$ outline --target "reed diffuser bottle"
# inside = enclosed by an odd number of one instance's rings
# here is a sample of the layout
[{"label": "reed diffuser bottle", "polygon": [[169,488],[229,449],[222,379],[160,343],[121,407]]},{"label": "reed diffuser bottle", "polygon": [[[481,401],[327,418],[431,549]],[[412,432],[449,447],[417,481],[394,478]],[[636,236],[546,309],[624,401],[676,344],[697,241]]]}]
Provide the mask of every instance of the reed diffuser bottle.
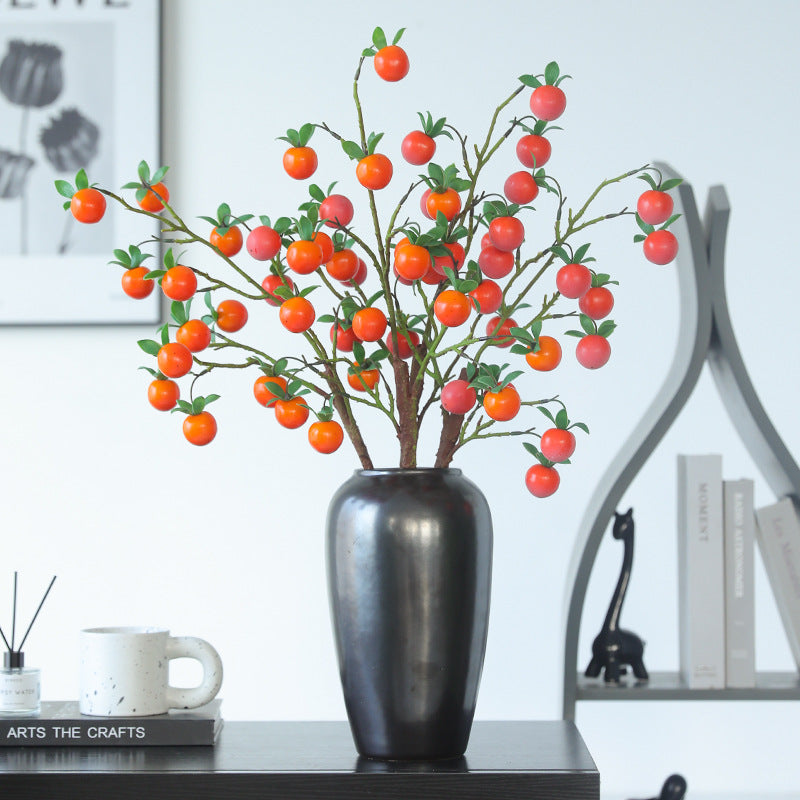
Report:
[{"label": "reed diffuser bottle", "polygon": [[26,668],[24,654],[22,648],[43,605],[56,578],[52,579],[18,647],[15,650],[16,634],[16,617],[18,573],[14,572],[14,589],[11,644],[0,627],[0,635],[7,649],[3,656],[3,667],[0,671],[0,716],[30,716],[40,713],[41,679],[40,670],[36,668]]}]

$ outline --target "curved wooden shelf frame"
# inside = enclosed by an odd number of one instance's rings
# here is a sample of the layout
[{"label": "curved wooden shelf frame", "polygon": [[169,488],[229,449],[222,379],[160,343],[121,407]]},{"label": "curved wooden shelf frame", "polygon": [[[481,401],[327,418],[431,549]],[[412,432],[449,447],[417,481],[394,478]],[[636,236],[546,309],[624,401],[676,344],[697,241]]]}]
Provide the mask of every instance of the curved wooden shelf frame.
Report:
[{"label": "curved wooden shelf frame", "polygon": [[[679,287],[680,317],[678,340],[673,362],[663,383],[646,412],[598,482],[581,522],[569,569],[564,658],[563,718],[574,720],[577,699],[639,700],[646,699],[707,699],[708,691],[697,695],[682,686],[677,675],[648,692],[648,683],[606,687],[602,682],[585,680],[578,668],[578,640],[587,587],[599,546],[622,496],[688,400],[697,383],[704,363],[708,361],[722,401],[739,435],[777,498],[789,496],[800,510],[800,471],[763,409],[747,373],[735,339],[727,307],[724,279],[724,253],[730,207],[724,187],[718,186],[710,189],[704,221],[700,218],[691,185],[685,181],[672,193],[681,216],[673,228],[680,245],[676,268]],[[718,690],[721,699],[800,699],[800,685],[794,672],[781,675],[777,687],[773,680],[761,680],[755,690],[733,696],[728,690]],[[669,165],[657,164],[666,178],[680,177]]]}]

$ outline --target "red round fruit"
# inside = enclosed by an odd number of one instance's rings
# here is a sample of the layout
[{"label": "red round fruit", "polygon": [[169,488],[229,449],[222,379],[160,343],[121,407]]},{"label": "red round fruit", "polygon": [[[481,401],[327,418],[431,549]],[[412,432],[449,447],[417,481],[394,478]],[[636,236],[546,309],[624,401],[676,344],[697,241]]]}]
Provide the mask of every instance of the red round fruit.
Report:
[{"label": "red round fruit", "polygon": [[533,90],[530,100],[530,107],[533,114],[540,119],[550,121],[554,120],[561,116],[566,106],[566,97],[563,91],[559,87],[551,85],[542,85]]},{"label": "red round fruit", "polygon": [[352,249],[346,248],[334,253],[327,262],[325,268],[329,275],[335,279],[343,282],[352,279],[357,274],[359,267],[359,257]]},{"label": "red round fruit", "polygon": [[550,158],[552,149],[549,140],[542,136],[537,134],[528,134],[521,137],[516,146],[516,153],[519,160],[522,164],[530,169],[540,169]]},{"label": "red round fruit", "polygon": [[319,208],[319,219],[324,220],[327,226],[336,228],[348,226],[352,220],[354,215],[354,209],[352,203],[346,196],[339,194],[331,194],[322,201]]},{"label": "red round fruit", "polygon": [[541,437],[540,444],[541,453],[550,461],[558,463],[566,461],[573,455],[576,445],[576,440],[574,435],[571,431],[559,428],[551,428],[544,432]]},{"label": "red round fruit", "polygon": [[256,260],[265,261],[272,259],[277,255],[281,247],[281,236],[272,228],[264,224],[253,229],[248,235],[246,241],[246,248],[249,254]]},{"label": "red round fruit", "polygon": [[221,302],[217,308],[217,318],[216,323],[220,330],[230,333],[239,331],[246,323],[248,319],[248,312],[246,307],[240,301],[233,299],[228,299]]},{"label": "red round fruit", "polygon": [[166,271],[161,280],[161,286],[164,293],[170,299],[183,302],[191,298],[194,294],[197,288],[197,279],[193,270],[189,267],[182,265],[175,265]]},{"label": "red round fruit", "polygon": [[461,209],[461,199],[459,194],[452,188],[448,188],[441,192],[432,191],[426,200],[425,205],[427,212],[431,219],[436,219],[437,213],[442,213],[449,222],[458,214]]},{"label": "red round fruit", "polygon": [[231,257],[237,254],[241,249],[243,242],[243,237],[239,228],[235,226],[230,226],[224,234],[220,234],[215,226],[209,237],[210,243],[220,251],[224,256]]},{"label": "red round fruit", "polygon": [[434,303],[434,314],[441,324],[447,327],[455,327],[464,323],[469,317],[472,305],[468,297],[464,293],[454,289],[447,289],[439,294]]},{"label": "red round fruit", "polygon": [[188,415],[184,420],[182,428],[185,438],[191,443],[198,446],[202,446],[208,444],[215,438],[217,431],[217,424],[215,418],[208,411],[204,411],[199,414],[193,415]]},{"label": "red round fruit", "polygon": [[395,82],[400,80],[408,73],[410,66],[408,56],[402,47],[396,45],[387,45],[376,52],[373,59],[376,73],[384,80],[390,82]]},{"label": "red round fruit", "polygon": [[435,153],[436,149],[436,142],[432,137],[420,130],[414,130],[405,136],[401,144],[401,153],[404,160],[413,165],[423,165],[429,162]]},{"label": "red round fruit", "polygon": [[322,250],[316,242],[300,239],[292,242],[288,247],[286,253],[286,260],[287,264],[291,269],[299,274],[309,274],[315,271],[323,262],[323,257]]},{"label": "red round fruit", "polygon": [[326,264],[334,254],[334,245],[330,236],[326,233],[322,231],[315,231],[312,241],[318,245],[322,253],[322,263]]},{"label": "red round fruit", "polygon": [[269,274],[262,282],[262,289],[267,293],[266,302],[273,306],[280,306],[285,299],[274,293],[276,288],[281,286],[288,288],[292,293],[295,289],[295,285],[291,279],[285,275],[282,276],[274,274]]},{"label": "red round fruit", "polygon": [[492,419],[499,421],[508,421],[514,418],[521,408],[521,399],[513,384],[509,384],[502,389],[495,391],[488,391],[484,394],[483,405],[485,413]]},{"label": "red round fruit", "polygon": [[489,245],[481,250],[478,259],[478,264],[481,270],[488,278],[497,279],[507,276],[514,268],[515,259],[513,252],[501,251],[493,245]]},{"label": "red round fruit", "polygon": [[592,276],[591,271],[585,265],[577,263],[570,263],[563,266],[559,269],[556,278],[556,285],[558,290],[564,297],[572,299],[577,299],[581,297],[588,291],[591,286]]},{"label": "red round fruit", "polygon": [[395,270],[399,277],[408,281],[412,282],[423,277],[431,266],[431,259],[429,251],[423,246],[412,244],[407,244],[395,248],[394,265]]},{"label": "red round fruit", "polygon": [[359,262],[358,271],[354,277],[348,281],[342,282],[347,286],[359,286],[364,283],[368,275],[368,268],[366,263],[363,259],[359,258]]},{"label": "red round fruit", "polygon": [[301,427],[307,420],[310,412],[302,397],[295,397],[287,400],[277,399],[273,405],[276,421],[282,426],[291,429],[295,429]]},{"label": "red round fruit", "polygon": [[343,352],[352,352],[354,343],[358,340],[353,331],[352,327],[344,328],[340,325],[333,323],[330,329],[330,339],[333,344],[335,333],[336,345],[336,349]]},{"label": "red round fruit", "polygon": [[315,311],[311,302],[304,297],[296,296],[282,302],[279,311],[279,318],[284,327],[291,332],[296,333],[300,333],[309,329],[315,320]]},{"label": "red round fruit", "polygon": [[500,316],[494,316],[487,321],[486,328],[486,335],[492,339],[492,344],[501,348],[509,347],[516,341],[510,331],[512,327],[517,327],[516,321],[512,318],[508,318],[502,322]]},{"label": "red round fruit", "polygon": [[441,403],[443,408],[450,413],[461,415],[468,413],[475,405],[477,401],[477,394],[475,389],[469,386],[469,384],[466,380],[458,379],[450,381],[443,386],[441,393]]},{"label": "red round fruit", "polygon": [[502,290],[498,284],[490,279],[485,279],[479,283],[477,287],[468,293],[474,299],[478,313],[483,314],[488,314],[496,312],[500,307],[502,303]]},{"label": "red round fruit", "polygon": [[539,348],[536,352],[529,352],[525,354],[526,361],[534,370],[541,371],[550,371],[556,368],[560,362],[562,357],[562,350],[558,341],[554,338],[549,336],[541,335],[538,340]]},{"label": "red round fruit", "polygon": [[76,220],[82,223],[91,224],[98,222],[103,216],[106,210],[106,200],[104,195],[99,190],[89,187],[77,190],[70,200],[70,210]]},{"label": "red round fruit", "polygon": [[355,390],[363,392],[374,389],[378,382],[380,377],[379,369],[375,368],[359,369],[356,362],[356,372],[348,372],[347,379],[349,386]]},{"label": "red round fruit", "polygon": [[524,171],[518,171],[511,174],[506,180],[504,184],[504,193],[509,202],[521,205],[525,205],[532,202],[538,195],[539,191],[539,187],[531,173]]},{"label": "red round fruit", "polygon": [[356,175],[357,179],[361,185],[370,190],[379,190],[384,188],[390,183],[393,173],[393,167],[389,158],[383,154],[379,153],[373,153],[362,158],[358,163],[356,170]]},{"label": "red round fruit", "polygon": [[457,272],[464,263],[466,256],[465,248],[459,242],[446,242],[442,245],[449,251],[448,255],[435,256],[433,260],[433,269],[442,277],[446,276],[445,268],[449,268]]},{"label": "red round fruit", "polygon": [[420,337],[416,332],[410,331],[406,334],[399,332],[396,333],[398,346],[395,354],[394,337],[391,330],[386,336],[384,341],[390,352],[402,359],[406,359],[411,357],[413,353],[413,348],[416,348],[420,343]]},{"label": "red round fruit", "polygon": [[181,377],[189,372],[192,366],[193,362],[192,354],[186,346],[177,342],[163,344],[159,350],[157,356],[158,367],[161,372],[169,378],[177,378]]},{"label": "red round fruit", "polygon": [[588,369],[596,369],[605,365],[610,358],[611,350],[608,339],[598,334],[590,334],[580,339],[576,347],[576,358],[581,365]]},{"label": "red round fruit", "polygon": [[148,391],[148,400],[151,405],[158,410],[164,411],[168,411],[175,407],[180,396],[179,386],[173,381],[168,379],[155,379],[149,384]]},{"label": "red round fruit", "polygon": [[526,485],[530,493],[539,498],[545,498],[555,493],[559,486],[560,482],[560,477],[557,471],[552,467],[548,467],[542,464],[533,464],[527,471],[525,479]]},{"label": "red round fruit", "polygon": [[652,225],[660,225],[667,221],[672,214],[674,206],[672,197],[666,192],[651,189],[644,192],[640,196],[637,203],[637,211],[641,219],[646,223]]},{"label": "red round fruit", "polygon": [[659,265],[664,265],[669,263],[676,257],[678,250],[678,241],[672,232],[668,230],[657,230],[647,235],[643,243],[643,251],[646,259],[652,263]]},{"label": "red round fruit", "polygon": [[318,164],[318,160],[317,155],[314,149],[308,146],[301,146],[297,147],[291,147],[286,150],[283,156],[283,165],[285,170],[289,176],[295,179],[300,180],[308,178],[316,171]]},{"label": "red round fruit", "polygon": [[207,324],[199,319],[190,319],[179,327],[176,333],[176,341],[182,344],[193,353],[200,352],[206,348],[210,343],[211,339],[211,331]]},{"label": "red round fruit", "polygon": [[604,286],[590,288],[579,300],[579,310],[594,320],[600,320],[607,316],[613,308],[614,304],[614,299],[612,293]]},{"label": "red round fruit", "polygon": [[155,286],[155,280],[143,277],[150,271],[145,267],[140,266],[129,269],[124,272],[121,279],[122,288],[126,295],[135,299],[143,299],[151,294]]},{"label": "red round fruit", "polygon": [[424,216],[429,219],[433,219],[427,208],[427,201],[430,196],[432,190],[428,188],[424,190],[424,191],[420,199],[420,208]]},{"label": "red round fruit", "polygon": [[278,387],[285,393],[287,386],[287,379],[281,376],[273,376],[261,375],[254,383],[253,390],[254,396],[258,403],[266,407],[278,399],[279,395],[275,393],[273,387]]},{"label": "red round fruit", "polygon": [[318,420],[309,427],[308,434],[308,440],[311,446],[320,453],[327,454],[335,452],[341,445],[344,439],[344,433],[340,424],[334,420]]},{"label": "red round fruit", "polygon": [[524,240],[525,234],[524,224],[517,218],[510,216],[500,216],[493,219],[489,226],[489,235],[493,245],[499,250],[506,252],[512,252],[519,248]]},{"label": "red round fruit", "polygon": [[387,324],[386,314],[380,309],[373,307],[367,307],[358,310],[354,315],[352,321],[352,328],[355,335],[363,342],[374,342],[380,339],[386,330]]},{"label": "red round fruit", "polygon": [[157,213],[164,208],[162,200],[168,203],[170,194],[167,188],[163,183],[160,182],[153,185],[146,193],[141,200],[137,200],[138,205],[145,211],[152,213]]}]

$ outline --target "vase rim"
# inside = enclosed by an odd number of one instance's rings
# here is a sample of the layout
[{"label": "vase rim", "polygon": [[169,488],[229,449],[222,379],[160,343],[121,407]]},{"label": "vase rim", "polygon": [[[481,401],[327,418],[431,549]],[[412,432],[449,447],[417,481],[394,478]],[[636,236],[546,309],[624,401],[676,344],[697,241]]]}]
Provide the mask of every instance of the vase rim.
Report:
[{"label": "vase rim", "polygon": [[396,467],[388,467],[386,468],[381,468],[363,469],[355,470],[355,475],[369,476],[373,476],[403,474],[447,474],[458,475],[462,474],[462,470],[459,468],[443,467],[445,468],[431,467],[414,467],[410,468]]}]

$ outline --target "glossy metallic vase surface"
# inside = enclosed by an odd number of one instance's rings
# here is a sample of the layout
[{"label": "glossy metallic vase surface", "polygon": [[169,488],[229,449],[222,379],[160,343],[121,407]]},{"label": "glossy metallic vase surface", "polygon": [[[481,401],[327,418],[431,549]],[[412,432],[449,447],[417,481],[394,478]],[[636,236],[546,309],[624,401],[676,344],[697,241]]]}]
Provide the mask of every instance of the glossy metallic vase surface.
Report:
[{"label": "glossy metallic vase surface", "polygon": [[491,584],[492,524],[488,504],[479,489],[456,469],[389,469],[357,471],[335,494],[328,509],[327,556],[331,608],[345,702],[356,747],[363,756],[387,759],[433,759],[461,757],[467,747],[486,645]]}]

